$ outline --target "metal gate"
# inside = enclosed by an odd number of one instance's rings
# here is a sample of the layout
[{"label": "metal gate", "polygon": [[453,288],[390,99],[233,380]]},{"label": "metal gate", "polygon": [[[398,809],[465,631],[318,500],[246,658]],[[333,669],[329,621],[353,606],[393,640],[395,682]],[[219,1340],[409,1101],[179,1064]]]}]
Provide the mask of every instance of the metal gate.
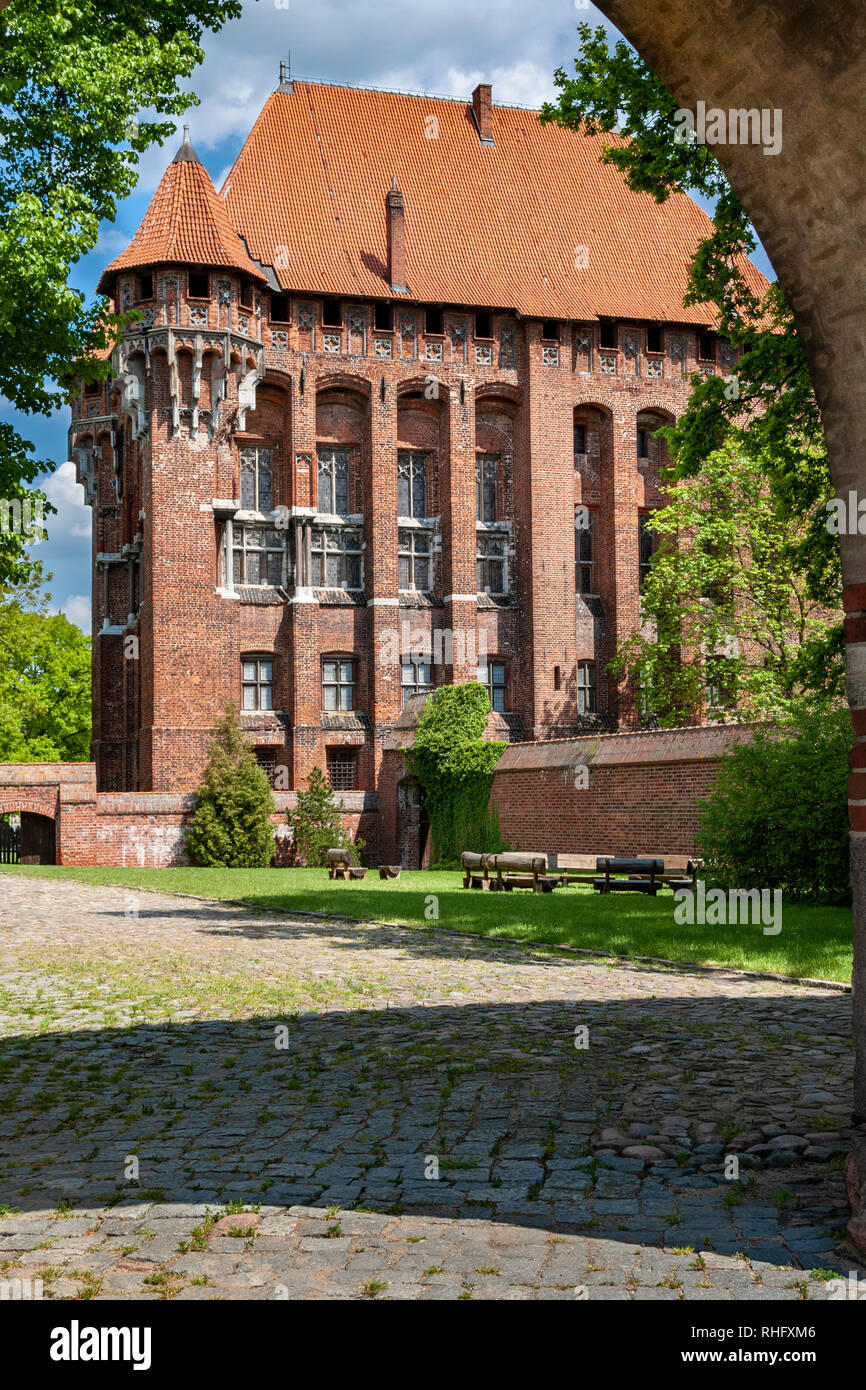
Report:
[{"label": "metal gate", "polygon": [[4,820],[0,820],[0,863],[19,863],[20,855],[20,834],[18,829]]}]

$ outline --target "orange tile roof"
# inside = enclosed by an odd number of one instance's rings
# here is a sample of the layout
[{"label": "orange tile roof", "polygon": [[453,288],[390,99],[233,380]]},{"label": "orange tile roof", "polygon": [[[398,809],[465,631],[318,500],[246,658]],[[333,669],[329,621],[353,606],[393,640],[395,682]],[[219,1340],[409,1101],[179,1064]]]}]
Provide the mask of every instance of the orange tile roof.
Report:
[{"label": "orange tile roof", "polygon": [[187,134],[182,145],[164,173],[142,222],[128,248],[110,263],[100,278],[98,290],[106,292],[118,271],[158,264],[185,264],[236,269],[262,282],[266,279],[250,259],[236,230],[232,225],[225,203],[217,194],[209,176],[192,149]]},{"label": "orange tile roof", "polygon": [[[686,194],[676,194],[660,206],[648,195],[631,192],[616,168],[599,162],[603,139],[539,123],[533,111],[494,105],[492,116],[494,145],[481,145],[470,103],[295,81],[294,90],[270,95],[220,192],[229,215],[256,261],[274,267],[283,289],[366,298],[393,298],[388,281],[385,199],[394,175],[404,196],[409,300],[517,310],[527,316],[583,320],[599,316],[713,324],[717,316],[711,306],[683,308],[690,256],[711,221]],[[746,260],[746,276],[758,294],[768,286],[765,277]],[[585,246],[589,265],[580,268]]]}]

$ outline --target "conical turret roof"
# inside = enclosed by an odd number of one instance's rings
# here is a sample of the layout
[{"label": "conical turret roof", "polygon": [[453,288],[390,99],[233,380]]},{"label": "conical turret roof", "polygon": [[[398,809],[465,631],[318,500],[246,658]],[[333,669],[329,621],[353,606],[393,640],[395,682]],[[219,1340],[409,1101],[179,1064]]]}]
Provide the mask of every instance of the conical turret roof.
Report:
[{"label": "conical turret roof", "polygon": [[160,264],[184,264],[234,269],[265,284],[265,277],[247,254],[243,241],[232,224],[225,203],[216,192],[208,174],[189,142],[189,128],[185,127],[184,141],[163,175],[144,217],[131,243],[103,272],[97,289],[107,293],[118,272]]}]

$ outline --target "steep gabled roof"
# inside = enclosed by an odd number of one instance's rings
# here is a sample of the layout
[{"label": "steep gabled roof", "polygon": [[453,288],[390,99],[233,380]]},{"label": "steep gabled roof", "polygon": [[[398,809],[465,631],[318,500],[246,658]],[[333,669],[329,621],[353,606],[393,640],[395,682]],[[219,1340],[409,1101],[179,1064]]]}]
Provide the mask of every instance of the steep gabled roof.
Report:
[{"label": "steep gabled roof", "polygon": [[[716,313],[710,306],[683,307],[689,263],[696,244],[710,231],[710,220],[687,195],[678,193],[663,204],[628,189],[619,170],[598,161],[604,139],[540,124],[534,111],[493,105],[492,144],[482,144],[470,103],[295,81],[292,88],[269,96],[220,193],[252,257],[274,270],[284,290],[368,298],[393,298],[388,281],[385,197],[395,175],[404,198],[409,300],[514,309],[527,316],[583,320],[600,316],[712,324]],[[745,262],[747,278],[759,294],[769,283],[751,263]]]},{"label": "steep gabled roof", "polygon": [[183,143],[162,177],[140,226],[128,248],[112,261],[100,278],[98,289],[106,293],[118,271],[159,264],[186,264],[235,269],[264,283],[265,278],[249,257],[237,231],[233,226],[224,201],[217,194],[209,176],[190,145],[187,126]]}]

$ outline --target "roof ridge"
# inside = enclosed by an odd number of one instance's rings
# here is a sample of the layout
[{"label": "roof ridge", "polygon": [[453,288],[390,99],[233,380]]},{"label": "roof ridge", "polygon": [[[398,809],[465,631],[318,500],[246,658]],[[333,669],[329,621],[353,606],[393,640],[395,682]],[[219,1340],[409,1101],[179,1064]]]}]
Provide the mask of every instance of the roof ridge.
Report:
[{"label": "roof ridge", "polygon": [[[328,87],[335,89],[344,89],[356,91],[367,91],[385,95],[401,96],[419,99],[448,102],[465,105],[471,105],[471,94],[466,97],[451,96],[429,92],[418,92],[404,89],[376,86],[369,84],[329,81],[325,79],[300,77],[292,73],[293,84],[304,83],[309,86]],[[493,101],[495,109],[507,109],[522,110],[535,113],[541,108],[520,103]],[[270,95],[294,95],[289,92],[281,93],[276,88]]]}]

